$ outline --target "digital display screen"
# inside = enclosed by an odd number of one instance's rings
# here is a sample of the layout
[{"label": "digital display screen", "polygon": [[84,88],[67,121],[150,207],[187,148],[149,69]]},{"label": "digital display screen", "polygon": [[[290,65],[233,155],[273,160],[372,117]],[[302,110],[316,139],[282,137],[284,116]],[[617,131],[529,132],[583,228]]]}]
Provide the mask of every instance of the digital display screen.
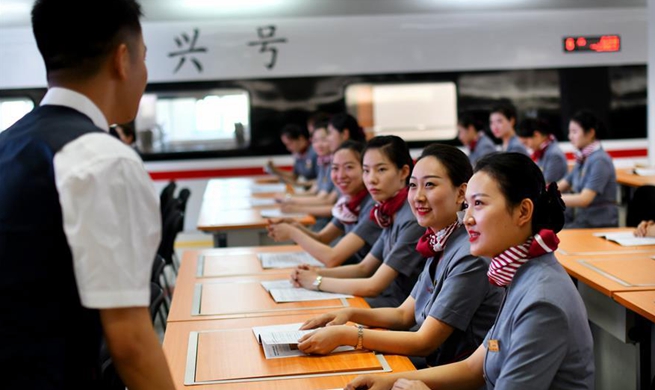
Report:
[{"label": "digital display screen", "polygon": [[620,51],[621,43],[620,36],[616,35],[604,35],[600,36],[587,36],[565,37],[563,40],[563,48],[565,53],[582,52],[616,52]]}]

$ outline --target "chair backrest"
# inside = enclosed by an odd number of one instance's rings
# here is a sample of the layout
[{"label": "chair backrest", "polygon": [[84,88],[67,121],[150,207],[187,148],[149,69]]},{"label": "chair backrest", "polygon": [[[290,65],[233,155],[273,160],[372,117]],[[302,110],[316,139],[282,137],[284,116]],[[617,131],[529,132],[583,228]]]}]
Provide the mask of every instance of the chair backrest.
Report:
[{"label": "chair backrest", "polygon": [[167,264],[172,264],[173,260],[174,243],[178,233],[183,230],[184,214],[175,208],[166,218],[163,225],[162,234],[162,239],[159,248],[158,253],[163,257]]},{"label": "chair backrest", "polygon": [[184,212],[186,211],[186,206],[189,198],[191,194],[191,191],[187,188],[182,188],[179,192],[177,199],[179,200],[178,206],[181,211]]},{"label": "chair backrest", "polygon": [[156,254],[153,263],[151,278],[151,282],[161,285],[161,281],[160,280],[165,268],[166,262],[164,258],[160,254]]},{"label": "chair backrest", "polygon": [[643,220],[655,220],[655,186],[641,186],[635,190],[634,194],[627,207],[626,226],[635,227]]},{"label": "chair backrest", "polygon": [[157,283],[151,282],[150,285],[150,304],[149,309],[153,323],[154,323],[156,316],[160,309],[163,302],[164,302],[165,296],[163,288]]},{"label": "chair backrest", "polygon": [[162,214],[168,204],[174,197],[175,190],[177,185],[176,185],[175,181],[171,181],[163,188],[160,194],[160,207],[162,212]]}]

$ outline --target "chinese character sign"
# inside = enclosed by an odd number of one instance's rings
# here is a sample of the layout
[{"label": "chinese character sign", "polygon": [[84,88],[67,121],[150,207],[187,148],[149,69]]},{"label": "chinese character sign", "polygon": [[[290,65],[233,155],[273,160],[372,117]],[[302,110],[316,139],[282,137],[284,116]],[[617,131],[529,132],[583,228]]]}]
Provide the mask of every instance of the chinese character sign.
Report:
[{"label": "chinese character sign", "polygon": [[198,72],[202,72],[203,68],[201,62],[193,54],[207,52],[206,47],[196,47],[197,41],[199,35],[199,31],[197,28],[193,30],[193,36],[191,37],[186,33],[182,33],[180,37],[175,37],[175,42],[178,48],[183,49],[168,54],[168,57],[179,57],[179,61],[174,71],[175,74],[184,64],[188,57],[194,65]]},{"label": "chinese character sign", "polygon": [[269,62],[265,64],[266,68],[270,70],[275,66],[278,50],[274,45],[288,42],[286,38],[275,38],[276,26],[272,25],[260,27],[257,28],[257,33],[260,40],[258,41],[252,41],[248,43],[248,46],[254,46],[261,45],[258,53],[263,53],[270,52]]}]

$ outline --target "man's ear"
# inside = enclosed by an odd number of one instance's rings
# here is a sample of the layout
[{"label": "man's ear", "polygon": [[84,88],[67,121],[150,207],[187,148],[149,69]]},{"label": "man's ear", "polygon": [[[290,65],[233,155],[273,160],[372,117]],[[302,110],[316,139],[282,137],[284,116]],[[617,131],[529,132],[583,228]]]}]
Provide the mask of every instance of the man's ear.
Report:
[{"label": "man's ear", "polygon": [[112,53],[112,57],[113,73],[121,80],[127,79],[128,71],[130,64],[130,58],[129,51],[125,43],[121,43],[114,49]]}]

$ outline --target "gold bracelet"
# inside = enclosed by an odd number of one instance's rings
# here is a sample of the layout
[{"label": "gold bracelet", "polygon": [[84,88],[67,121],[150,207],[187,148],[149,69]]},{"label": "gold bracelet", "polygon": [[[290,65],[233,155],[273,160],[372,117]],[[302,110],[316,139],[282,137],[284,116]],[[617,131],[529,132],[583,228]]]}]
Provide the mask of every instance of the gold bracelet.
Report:
[{"label": "gold bracelet", "polygon": [[364,327],[361,325],[357,325],[357,333],[358,339],[357,343],[355,347],[356,350],[359,350],[363,349],[363,333]]}]

